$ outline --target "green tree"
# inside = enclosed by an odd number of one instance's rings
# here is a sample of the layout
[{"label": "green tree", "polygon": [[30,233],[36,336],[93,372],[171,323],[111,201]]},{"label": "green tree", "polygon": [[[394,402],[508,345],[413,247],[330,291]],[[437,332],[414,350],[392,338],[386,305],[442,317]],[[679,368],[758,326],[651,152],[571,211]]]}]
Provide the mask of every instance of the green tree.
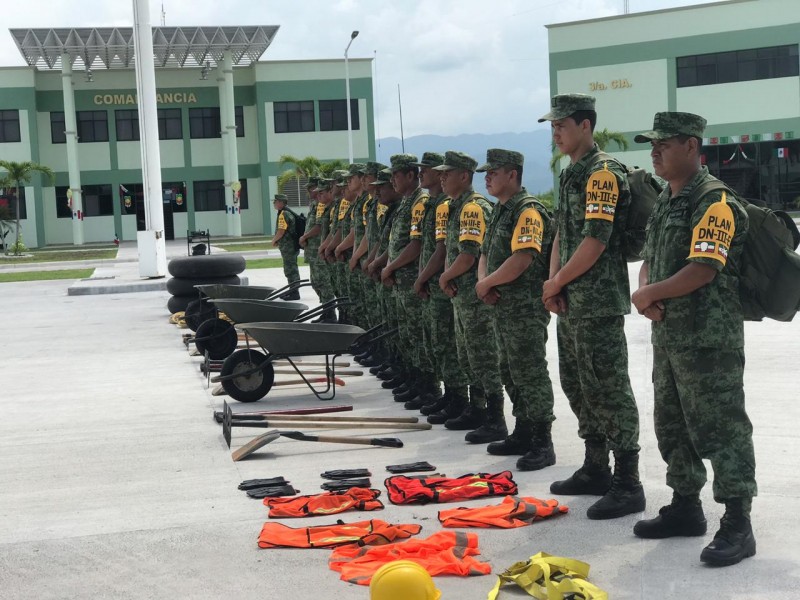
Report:
[{"label": "green tree", "polygon": [[303,158],[299,158],[291,155],[282,155],[279,160],[279,167],[286,169],[277,177],[277,190],[283,190],[285,185],[292,181],[296,181],[298,199],[301,195],[300,184],[301,177],[307,179],[312,176],[320,176],[329,177],[333,170],[347,168],[348,163],[339,159],[324,162],[317,158],[312,156],[307,156]]},{"label": "green tree", "polygon": [[53,171],[49,167],[29,161],[20,162],[0,160],[0,169],[7,171],[3,177],[12,182],[15,188],[16,238],[13,246],[15,255],[19,255],[21,246],[20,241],[21,237],[20,224],[20,189],[25,184],[31,183],[31,176],[35,173],[39,173],[46,176],[52,186],[55,181],[55,176]]},{"label": "green tree", "polygon": [[[606,128],[599,130],[595,130],[593,134],[594,141],[598,146],[600,150],[605,150],[612,141],[622,150],[626,151],[629,146],[627,141],[623,134],[615,131],[610,131]],[[556,152],[556,148],[553,142],[551,146],[554,154],[550,162],[551,171],[555,173],[559,172],[559,163],[564,156],[561,152]]]},{"label": "green tree", "polygon": [[542,204],[547,209],[552,212],[554,208],[555,204],[555,197],[554,190],[552,187],[550,190],[544,191],[534,194],[534,195]]}]

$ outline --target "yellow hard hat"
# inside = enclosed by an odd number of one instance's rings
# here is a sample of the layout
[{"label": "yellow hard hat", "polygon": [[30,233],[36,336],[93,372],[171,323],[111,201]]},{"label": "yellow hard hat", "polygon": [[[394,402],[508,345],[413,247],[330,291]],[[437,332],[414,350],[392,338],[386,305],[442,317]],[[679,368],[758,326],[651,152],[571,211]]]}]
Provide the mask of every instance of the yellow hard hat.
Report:
[{"label": "yellow hard hat", "polygon": [[440,600],[441,592],[436,588],[430,575],[421,565],[409,560],[397,560],[384,565],[373,575],[370,585],[370,600]]}]

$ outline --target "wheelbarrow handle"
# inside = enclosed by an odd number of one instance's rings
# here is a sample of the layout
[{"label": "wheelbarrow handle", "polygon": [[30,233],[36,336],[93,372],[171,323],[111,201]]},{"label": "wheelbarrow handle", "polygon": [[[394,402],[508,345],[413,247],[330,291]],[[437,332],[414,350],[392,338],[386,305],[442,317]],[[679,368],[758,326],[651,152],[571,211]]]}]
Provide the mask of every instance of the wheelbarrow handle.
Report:
[{"label": "wheelbarrow handle", "polygon": [[398,332],[398,328],[395,327],[384,332],[370,339],[362,340],[366,334],[361,336],[351,345],[350,349],[354,350],[358,348],[365,348],[371,346],[381,340],[394,334]]},{"label": "wheelbarrow handle", "polygon": [[310,285],[310,281],[307,279],[301,279],[276,290],[265,299],[268,300],[272,300],[278,298],[285,293],[298,289],[305,286]]},{"label": "wheelbarrow handle", "polygon": [[279,431],[281,437],[286,437],[297,440],[306,441],[332,443],[340,443],[362,445],[368,445],[398,448],[403,448],[403,442],[397,438],[365,438],[345,436],[311,435],[296,431]]},{"label": "wheelbarrow handle", "polygon": [[328,301],[298,315],[294,320],[296,322],[305,322],[316,316],[320,315],[324,312],[328,310],[342,306],[355,304],[346,297],[339,297]]}]

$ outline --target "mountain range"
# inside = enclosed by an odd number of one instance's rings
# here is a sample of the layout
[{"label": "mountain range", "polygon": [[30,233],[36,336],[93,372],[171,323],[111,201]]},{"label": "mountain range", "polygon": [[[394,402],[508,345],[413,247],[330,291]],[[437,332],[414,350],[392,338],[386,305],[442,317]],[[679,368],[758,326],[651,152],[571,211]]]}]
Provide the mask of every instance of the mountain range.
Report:
[{"label": "mountain range", "polygon": [[[425,151],[434,151],[443,153],[448,150],[458,150],[471,156],[483,164],[486,156],[486,150],[490,148],[502,148],[521,152],[525,158],[523,174],[523,183],[529,192],[534,194],[552,189],[554,184],[553,176],[548,167],[552,155],[551,146],[551,134],[547,129],[529,132],[488,134],[462,134],[454,136],[424,135],[408,137],[402,143],[400,138],[394,137],[381,138],[377,140],[376,152],[378,161],[389,165],[389,156],[403,152],[415,154],[420,158]],[[477,192],[485,193],[483,177],[477,173],[473,184]]]}]

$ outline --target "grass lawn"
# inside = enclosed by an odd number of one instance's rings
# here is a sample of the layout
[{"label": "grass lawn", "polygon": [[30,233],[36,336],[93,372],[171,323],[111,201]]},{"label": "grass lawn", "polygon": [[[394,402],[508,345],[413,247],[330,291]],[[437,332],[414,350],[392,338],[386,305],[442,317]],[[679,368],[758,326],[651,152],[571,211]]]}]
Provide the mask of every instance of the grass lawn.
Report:
[{"label": "grass lawn", "polygon": [[29,251],[30,256],[15,258],[0,255],[0,264],[9,264],[68,261],[85,260],[114,259],[117,255],[117,248],[112,249],[76,250],[57,250]]},{"label": "grass lawn", "polygon": [[246,269],[254,269],[275,268],[282,267],[283,263],[282,258],[265,258],[261,259],[254,259],[246,261]]},{"label": "grass lawn", "polygon": [[68,279],[82,279],[90,277],[95,269],[74,269],[46,271],[29,271],[0,273],[0,283],[49,280]]},{"label": "grass lawn", "polygon": [[217,244],[213,244],[229,252],[233,252],[273,250],[278,248],[272,245],[271,241],[264,241],[266,242],[244,243]]}]

